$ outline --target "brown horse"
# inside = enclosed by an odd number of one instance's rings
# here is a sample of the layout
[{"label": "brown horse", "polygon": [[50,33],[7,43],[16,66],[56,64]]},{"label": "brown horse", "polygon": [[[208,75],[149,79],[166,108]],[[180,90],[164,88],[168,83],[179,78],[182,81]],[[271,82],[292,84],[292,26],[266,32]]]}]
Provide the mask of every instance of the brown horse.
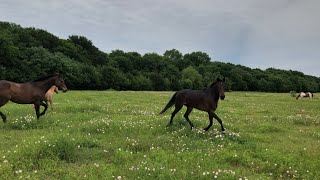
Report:
[{"label": "brown horse", "polygon": [[[9,100],[16,103],[21,104],[34,104],[36,112],[37,118],[38,120],[40,116],[44,115],[47,109],[47,104],[43,102],[46,92],[54,85],[56,86],[64,92],[66,92],[67,88],[64,82],[62,75],[56,73],[47,77],[43,78],[33,81],[22,83],[17,83],[9,81],[4,80],[0,80],[0,107],[6,104]],[[6,121],[6,117],[0,110],[0,115],[5,123]],[[42,113],[39,112],[41,104],[45,108]]]},{"label": "brown horse", "polygon": [[179,91],[174,94],[168,103],[165,107],[160,113],[161,114],[167,110],[175,104],[175,109],[172,113],[170,121],[168,125],[172,125],[173,118],[180,109],[185,105],[188,108],[184,115],[185,118],[191,127],[192,130],[193,125],[188,116],[194,108],[202,111],[206,111],[208,113],[210,122],[208,127],[204,128],[205,131],[208,131],[213,124],[213,117],[220,123],[222,132],[226,131],[223,126],[222,121],[214,112],[217,109],[219,97],[223,101],[225,97],[224,93],[225,89],[224,86],[225,78],[221,81],[219,78],[208,87],[202,90],[196,90],[184,89]]},{"label": "brown horse", "polygon": [[47,94],[46,92],[45,96],[44,100],[47,105],[49,105],[48,103],[49,101],[50,105],[51,111],[53,111],[53,96],[54,92],[58,94],[58,92],[59,92],[57,87],[54,85],[47,91]]}]

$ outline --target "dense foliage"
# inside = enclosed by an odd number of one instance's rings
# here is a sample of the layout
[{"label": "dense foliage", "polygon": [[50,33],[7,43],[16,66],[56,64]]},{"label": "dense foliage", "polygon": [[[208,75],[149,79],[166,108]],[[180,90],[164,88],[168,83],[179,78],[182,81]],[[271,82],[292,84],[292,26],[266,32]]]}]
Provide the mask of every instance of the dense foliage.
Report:
[{"label": "dense foliage", "polygon": [[320,78],[303,74],[302,72],[281,70],[270,68],[266,70],[254,69],[235,64],[212,61],[208,54],[201,52],[193,52],[184,55],[176,49],[168,50],[162,55],[154,53],[149,53],[142,55],[136,52],[126,52],[119,50],[115,50],[108,54],[101,51],[93,45],[91,41],[84,37],[72,35],[67,40],[61,39],[41,29],[29,28],[23,28],[16,24],[5,22],[0,22],[0,79],[5,79],[20,82],[29,81],[54,72],[63,72],[69,89],[95,89],[100,90],[105,89],[128,90],[178,90],[184,88],[201,89],[206,86],[219,76],[224,76],[226,77],[229,90],[246,91],[287,92],[291,90],[298,91],[306,91],[317,92],[320,88]]}]

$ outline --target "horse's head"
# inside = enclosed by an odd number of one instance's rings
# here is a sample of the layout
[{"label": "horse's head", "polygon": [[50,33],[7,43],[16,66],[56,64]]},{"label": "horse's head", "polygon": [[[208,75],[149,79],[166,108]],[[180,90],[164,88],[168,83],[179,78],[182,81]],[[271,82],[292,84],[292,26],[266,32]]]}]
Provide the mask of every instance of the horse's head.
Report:
[{"label": "horse's head", "polygon": [[221,100],[224,100],[225,96],[225,76],[222,80],[218,77],[216,81],[214,87],[215,85],[215,87],[218,92],[219,96]]},{"label": "horse's head", "polygon": [[57,74],[55,77],[55,81],[54,84],[57,88],[63,90],[61,91],[66,92],[68,90],[66,85],[65,84],[64,80],[61,74]]}]

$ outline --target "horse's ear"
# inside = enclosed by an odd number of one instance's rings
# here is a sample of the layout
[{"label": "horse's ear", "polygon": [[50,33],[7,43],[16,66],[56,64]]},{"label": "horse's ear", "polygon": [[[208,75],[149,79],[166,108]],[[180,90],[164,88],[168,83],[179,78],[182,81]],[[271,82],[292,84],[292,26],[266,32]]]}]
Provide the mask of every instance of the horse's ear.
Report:
[{"label": "horse's ear", "polygon": [[225,82],[225,76],[223,79],[223,82]]},{"label": "horse's ear", "polygon": [[216,81],[219,82],[222,80],[218,77]]}]

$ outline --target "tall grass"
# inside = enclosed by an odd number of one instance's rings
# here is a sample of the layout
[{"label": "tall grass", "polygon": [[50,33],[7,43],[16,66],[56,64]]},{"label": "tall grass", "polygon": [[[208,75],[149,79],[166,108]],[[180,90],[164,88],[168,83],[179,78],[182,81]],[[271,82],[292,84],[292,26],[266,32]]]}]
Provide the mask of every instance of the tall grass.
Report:
[{"label": "tall grass", "polygon": [[219,101],[217,112],[227,130],[225,134],[221,133],[220,127],[216,121],[211,129],[207,133],[201,130],[209,124],[207,113],[195,110],[189,116],[195,126],[195,130],[190,130],[189,124],[184,120],[183,115],[185,108],[176,116],[171,127],[166,127],[170,117],[171,110],[162,116],[158,115],[174,92],[161,92],[71,91],[64,94],[55,95],[55,109],[52,113],[49,109],[46,115],[37,120],[32,106],[9,103],[0,109],[8,116],[7,124],[0,123],[0,179],[47,179],[188,179],[259,179],[315,179],[320,178],[320,162],[319,158],[320,134],[319,130],[320,122],[320,100],[316,98],[312,100],[307,99],[297,100],[286,93],[281,94],[246,92],[236,92],[226,93],[226,101]]}]

